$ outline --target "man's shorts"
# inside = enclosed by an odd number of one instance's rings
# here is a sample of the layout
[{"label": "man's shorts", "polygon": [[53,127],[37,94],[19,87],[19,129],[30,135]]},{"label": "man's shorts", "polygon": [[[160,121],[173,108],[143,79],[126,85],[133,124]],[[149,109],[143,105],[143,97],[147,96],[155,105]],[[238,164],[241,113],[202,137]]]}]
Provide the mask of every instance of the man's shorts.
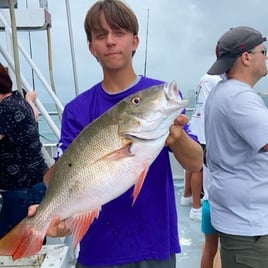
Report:
[{"label": "man's shorts", "polygon": [[214,228],[211,223],[210,208],[210,206],[208,200],[203,200],[202,205],[202,214],[201,225],[201,229],[204,234],[217,234],[217,232]]},{"label": "man's shorts", "polygon": [[222,267],[235,268],[246,268],[244,267],[253,268],[268,268],[268,235],[258,236],[241,236],[225,234],[220,232],[219,233],[221,248],[221,253]]}]

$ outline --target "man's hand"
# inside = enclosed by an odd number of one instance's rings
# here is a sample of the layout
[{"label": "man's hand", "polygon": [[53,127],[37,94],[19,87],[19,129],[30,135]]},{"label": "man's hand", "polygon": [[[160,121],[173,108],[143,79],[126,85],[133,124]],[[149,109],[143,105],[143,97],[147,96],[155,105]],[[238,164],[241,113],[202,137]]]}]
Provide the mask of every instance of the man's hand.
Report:
[{"label": "man's hand", "polygon": [[29,91],[31,92],[27,92],[25,96],[26,101],[33,103],[36,101],[37,95],[36,91]]},{"label": "man's hand", "polygon": [[[59,217],[55,217],[50,224],[48,229],[46,235],[52,237],[62,237],[67,236],[71,234],[71,230],[68,228],[67,227],[64,220],[62,222]],[[36,213],[36,208],[37,210],[38,205],[33,205],[29,207],[28,212],[28,216],[31,217]]]}]

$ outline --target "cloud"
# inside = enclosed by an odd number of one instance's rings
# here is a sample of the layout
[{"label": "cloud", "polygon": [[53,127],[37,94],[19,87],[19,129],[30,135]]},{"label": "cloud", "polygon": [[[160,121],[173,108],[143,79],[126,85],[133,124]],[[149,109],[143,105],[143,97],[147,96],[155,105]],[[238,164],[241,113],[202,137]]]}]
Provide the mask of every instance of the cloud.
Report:
[{"label": "cloud", "polygon": [[[149,21],[147,65],[146,72],[149,76],[169,81],[175,79],[185,95],[194,90],[199,79],[208,69],[215,59],[215,46],[218,39],[225,31],[234,26],[247,25],[261,31],[264,35],[268,35],[266,23],[268,11],[268,6],[265,0],[246,1],[242,0],[233,1],[229,0],[221,1],[201,0],[145,0],[141,1],[133,0],[127,0],[127,4],[136,12],[140,25],[140,44],[137,52],[133,59],[137,74],[144,74],[147,22],[147,12],[149,8]],[[59,98],[65,103],[75,96],[72,66],[65,1],[48,0],[48,8],[52,18],[51,36],[54,78]],[[95,1],[76,0],[70,1],[72,26],[79,92],[83,91],[102,79],[101,67],[89,53],[83,26],[84,18],[88,9]],[[33,58],[49,81],[49,77],[46,32],[31,33]],[[263,78],[255,87],[257,91],[264,90],[268,91],[267,78]],[[49,100],[41,86],[36,80],[40,96]],[[23,38],[26,48],[28,45],[28,36],[25,32]],[[29,6],[36,5],[36,0],[28,0]],[[27,76],[31,81],[31,72],[25,67],[28,72]]]}]

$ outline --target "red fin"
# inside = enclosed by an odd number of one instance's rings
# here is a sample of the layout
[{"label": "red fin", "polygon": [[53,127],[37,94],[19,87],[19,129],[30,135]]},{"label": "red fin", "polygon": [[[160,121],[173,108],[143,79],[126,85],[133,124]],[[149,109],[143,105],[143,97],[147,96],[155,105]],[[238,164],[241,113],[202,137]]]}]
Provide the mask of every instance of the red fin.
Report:
[{"label": "red fin", "polygon": [[133,197],[132,207],[133,206],[139,194],[145,179],[146,175],[148,171],[148,168],[146,168],[141,174],[136,184],[135,185],[134,190],[132,195]]},{"label": "red fin", "polygon": [[0,240],[0,255],[12,256],[13,260],[19,259],[19,258],[32,256],[40,250],[42,246],[45,235],[37,232],[34,232],[28,224],[27,226],[27,221],[28,220],[24,219],[9,232]]},{"label": "red fin", "polygon": [[67,227],[71,229],[72,230],[73,238],[73,248],[75,248],[79,242],[80,242],[84,235],[87,231],[90,225],[91,225],[95,218],[98,218],[100,209],[97,209],[87,214],[82,214],[78,216],[67,219],[66,222]]},{"label": "red fin", "polygon": [[56,169],[56,163],[58,162],[55,162],[46,172],[44,176],[43,180],[46,186],[48,186],[53,173],[54,173],[55,167]]}]

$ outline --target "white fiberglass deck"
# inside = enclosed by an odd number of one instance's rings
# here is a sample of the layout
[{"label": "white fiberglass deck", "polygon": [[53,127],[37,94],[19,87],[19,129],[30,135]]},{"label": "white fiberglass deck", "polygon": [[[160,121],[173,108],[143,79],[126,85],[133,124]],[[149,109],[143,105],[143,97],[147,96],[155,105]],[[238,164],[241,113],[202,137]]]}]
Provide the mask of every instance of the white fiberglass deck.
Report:
[{"label": "white fiberglass deck", "polygon": [[179,222],[179,233],[180,243],[182,248],[182,252],[177,255],[177,263],[176,268],[199,268],[200,266],[201,252],[201,248],[204,240],[204,236],[201,230],[201,223],[196,221],[190,220],[189,218],[190,206],[180,206],[180,199],[183,192],[183,181],[179,183],[175,182],[176,188],[176,194],[177,206]]}]

